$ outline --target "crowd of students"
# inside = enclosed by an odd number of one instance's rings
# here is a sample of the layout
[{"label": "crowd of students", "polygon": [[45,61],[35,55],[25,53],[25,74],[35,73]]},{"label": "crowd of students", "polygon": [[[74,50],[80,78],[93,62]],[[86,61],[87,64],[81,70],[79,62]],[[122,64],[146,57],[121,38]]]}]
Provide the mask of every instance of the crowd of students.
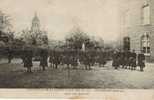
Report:
[{"label": "crowd of students", "polygon": [[113,55],[113,61],[112,66],[116,69],[118,69],[120,67],[125,69],[136,70],[137,66],[140,68],[140,71],[144,71],[145,63],[145,55],[142,53],[136,54],[134,50],[132,52],[128,51],[123,52],[125,51],[115,51]]},{"label": "crowd of students", "polygon": [[[40,67],[41,67],[43,71],[46,70],[47,67],[50,66],[55,69],[56,69],[61,65],[67,65],[68,70],[70,68],[77,69],[80,64],[84,65],[85,69],[88,70],[92,69],[92,65],[93,66],[96,64],[100,66],[104,66],[107,62],[109,57],[108,53],[102,50],[90,50],[86,51],[76,50],[50,50],[43,48],[41,48],[39,54]],[[112,60],[112,66],[116,69],[120,68],[120,67],[124,69],[136,70],[137,66],[139,66],[140,70],[140,71],[144,71],[145,63],[145,57],[143,53],[136,54],[134,50],[132,52],[128,51],[116,51],[113,53]],[[22,55],[21,57],[23,61],[24,66],[27,70],[27,72],[32,72],[33,62],[34,55],[34,51],[31,47],[27,47],[23,49],[22,50]],[[8,55],[8,62],[10,63],[13,56],[11,56],[11,51]],[[47,64],[50,63],[50,65]]]},{"label": "crowd of students", "polygon": [[[97,52],[92,50],[90,51],[85,51],[69,50],[61,50],[63,51],[53,50],[41,49],[39,54],[40,68],[41,66],[43,71],[46,70],[47,66],[50,66],[51,68],[58,69],[59,66],[62,65],[66,65],[68,69],[72,68],[76,70],[79,65],[84,65],[85,70],[89,70],[93,69],[90,67],[94,66],[95,63],[98,63],[100,67],[105,65],[107,61],[107,57],[105,52],[101,51],[97,51]],[[27,68],[27,72],[32,72],[31,69],[33,65],[33,50],[31,49],[26,48],[23,52],[23,57],[22,57],[25,69],[26,68]],[[47,64],[50,63],[50,65]]]}]

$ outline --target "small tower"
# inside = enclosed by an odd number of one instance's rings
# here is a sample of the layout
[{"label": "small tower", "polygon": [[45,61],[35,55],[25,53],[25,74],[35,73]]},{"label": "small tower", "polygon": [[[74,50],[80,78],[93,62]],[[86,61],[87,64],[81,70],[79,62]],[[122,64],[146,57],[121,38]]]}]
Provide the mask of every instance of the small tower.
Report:
[{"label": "small tower", "polygon": [[31,30],[32,32],[36,32],[40,31],[40,21],[37,15],[37,13],[35,13],[35,15],[33,19],[32,18],[32,23]]}]

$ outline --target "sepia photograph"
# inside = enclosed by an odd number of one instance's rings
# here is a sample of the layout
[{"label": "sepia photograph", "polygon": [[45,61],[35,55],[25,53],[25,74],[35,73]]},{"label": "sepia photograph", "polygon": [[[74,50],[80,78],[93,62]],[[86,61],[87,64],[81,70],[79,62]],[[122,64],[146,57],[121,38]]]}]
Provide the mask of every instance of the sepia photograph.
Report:
[{"label": "sepia photograph", "polygon": [[59,89],[57,90],[66,89],[114,89],[123,89],[121,90],[130,89],[130,90],[137,89],[145,90],[154,89],[154,0],[0,0],[0,89],[37,89]]}]

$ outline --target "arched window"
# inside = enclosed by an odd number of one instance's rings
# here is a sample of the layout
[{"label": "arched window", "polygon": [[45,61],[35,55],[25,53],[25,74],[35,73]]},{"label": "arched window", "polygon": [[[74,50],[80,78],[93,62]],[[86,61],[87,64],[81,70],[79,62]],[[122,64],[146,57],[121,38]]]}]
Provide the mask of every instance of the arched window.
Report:
[{"label": "arched window", "polygon": [[150,37],[148,33],[145,33],[145,34],[141,36],[141,49],[142,53],[147,54],[145,55],[150,55]]}]

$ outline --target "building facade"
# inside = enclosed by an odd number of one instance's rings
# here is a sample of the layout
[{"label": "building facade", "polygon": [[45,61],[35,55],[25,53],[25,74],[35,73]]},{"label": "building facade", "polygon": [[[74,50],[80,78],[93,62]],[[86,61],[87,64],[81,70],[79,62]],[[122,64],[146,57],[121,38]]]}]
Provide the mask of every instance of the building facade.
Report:
[{"label": "building facade", "polygon": [[138,53],[143,52],[148,60],[150,61],[154,61],[154,0],[129,0],[129,1],[125,7],[125,13],[121,14],[123,15],[123,33],[125,37],[127,37],[126,36],[130,38],[130,50],[134,50]]},{"label": "building facade", "polygon": [[32,20],[31,31],[37,33],[35,32],[40,32],[40,21],[36,13],[35,14],[35,15]]},{"label": "building facade", "polygon": [[23,37],[24,41],[29,44],[35,45],[39,45],[40,46],[41,45],[48,44],[48,39],[47,32],[41,29],[41,25],[38,15],[37,17],[37,13],[36,12],[33,18],[32,17],[31,25],[30,29],[27,29],[22,32],[24,32]]}]

